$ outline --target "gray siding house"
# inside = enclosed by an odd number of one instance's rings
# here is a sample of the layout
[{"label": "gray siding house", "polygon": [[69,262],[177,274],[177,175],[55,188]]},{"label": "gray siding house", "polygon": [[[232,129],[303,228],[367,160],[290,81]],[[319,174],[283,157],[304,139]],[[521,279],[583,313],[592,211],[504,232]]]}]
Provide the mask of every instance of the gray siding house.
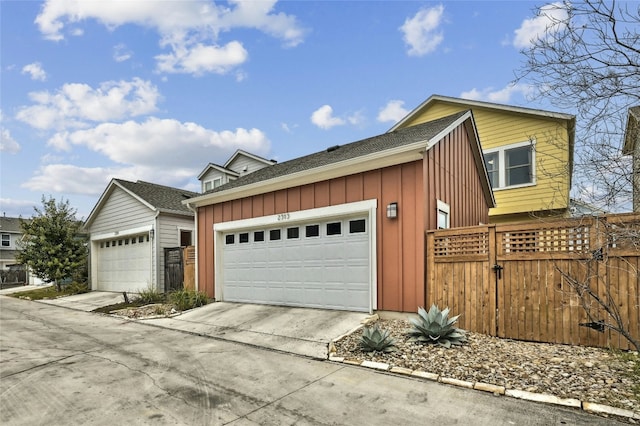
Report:
[{"label": "gray siding house", "polygon": [[141,181],[133,182],[114,178],[108,185],[83,226],[90,235],[90,284],[92,290],[136,292],[151,287],[164,292],[164,248],[182,247],[194,244],[195,223],[194,214],[181,202],[199,194],[184,190]]},{"label": "gray siding house", "polygon": [[217,165],[213,163],[209,163],[199,175],[198,178],[201,183],[201,191],[204,193],[217,188],[240,177],[276,163],[274,160],[269,160],[242,150],[237,150],[224,165]]}]

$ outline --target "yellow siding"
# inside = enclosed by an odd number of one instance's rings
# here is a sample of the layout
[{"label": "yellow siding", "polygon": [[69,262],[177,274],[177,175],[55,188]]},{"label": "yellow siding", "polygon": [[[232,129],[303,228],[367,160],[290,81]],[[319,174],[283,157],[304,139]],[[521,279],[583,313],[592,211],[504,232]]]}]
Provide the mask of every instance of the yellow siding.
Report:
[{"label": "yellow siding", "polygon": [[[536,143],[536,185],[517,188],[495,190],[496,207],[489,210],[492,222],[510,221],[525,214],[548,215],[550,210],[554,210],[556,215],[566,213],[569,201],[569,150],[568,121],[482,107],[473,107],[473,112],[483,150],[494,148],[534,139]],[[407,127],[470,109],[464,105],[448,103],[443,101],[436,101],[402,126]],[[514,215],[511,219],[502,215]]]}]

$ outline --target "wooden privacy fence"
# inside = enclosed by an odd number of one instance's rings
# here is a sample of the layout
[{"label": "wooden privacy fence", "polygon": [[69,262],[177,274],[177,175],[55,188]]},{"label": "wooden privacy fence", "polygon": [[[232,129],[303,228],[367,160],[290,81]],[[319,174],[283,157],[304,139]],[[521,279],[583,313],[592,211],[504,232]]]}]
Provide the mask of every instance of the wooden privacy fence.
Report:
[{"label": "wooden privacy fence", "polygon": [[461,314],[458,324],[460,328],[499,337],[533,341],[631,349],[629,343],[617,333],[606,329],[604,333],[580,324],[590,323],[584,308],[591,309],[596,318],[608,321],[612,319],[591,299],[580,298],[567,279],[572,278],[585,283],[604,301],[611,300],[619,312],[625,327],[637,341],[640,335],[640,214],[622,214],[590,218],[555,220],[541,220],[511,225],[493,225],[430,231],[426,235],[426,307],[434,303],[441,308],[449,307],[452,315]]}]

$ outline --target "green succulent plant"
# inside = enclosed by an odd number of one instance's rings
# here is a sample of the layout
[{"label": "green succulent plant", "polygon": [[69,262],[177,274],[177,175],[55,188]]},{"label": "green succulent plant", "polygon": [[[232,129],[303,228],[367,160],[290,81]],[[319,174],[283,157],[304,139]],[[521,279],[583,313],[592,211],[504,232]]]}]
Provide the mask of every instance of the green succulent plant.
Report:
[{"label": "green succulent plant", "polygon": [[395,340],[390,335],[390,331],[380,329],[376,323],[373,327],[365,327],[362,334],[360,344],[361,349],[366,352],[371,352],[375,351],[384,352],[392,352],[396,350],[395,345]]},{"label": "green succulent plant", "polygon": [[448,319],[449,307],[441,311],[434,303],[428,311],[421,307],[418,310],[419,319],[410,318],[413,328],[408,332],[412,340],[427,343],[440,345],[449,348],[453,345],[461,345],[467,341],[465,331],[454,327],[459,315]]}]

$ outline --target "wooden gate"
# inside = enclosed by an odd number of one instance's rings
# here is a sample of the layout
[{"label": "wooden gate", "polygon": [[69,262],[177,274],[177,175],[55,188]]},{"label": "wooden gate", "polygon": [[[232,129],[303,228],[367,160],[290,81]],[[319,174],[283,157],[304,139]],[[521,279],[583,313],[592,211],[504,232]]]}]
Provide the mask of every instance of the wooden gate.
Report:
[{"label": "wooden gate", "polygon": [[[437,304],[440,308],[449,307],[452,315],[461,314],[458,326],[468,330],[506,338],[543,342],[574,344],[630,349],[628,342],[616,333],[607,329],[604,333],[582,325],[589,322],[584,308],[591,309],[597,318],[606,319],[606,313],[594,303],[585,304],[568,282],[567,276],[574,277],[589,284],[603,300],[614,300],[625,326],[636,339],[640,338],[640,252],[637,234],[629,229],[640,229],[640,215],[631,214],[569,220],[542,220],[511,225],[493,225],[432,231],[427,233],[426,294],[425,305]],[[610,231],[616,227],[626,231],[620,238]]]},{"label": "wooden gate", "polygon": [[184,280],[183,253],[183,249],[179,246],[174,248],[165,248],[164,251],[165,287],[165,292],[168,292],[182,289]]}]

